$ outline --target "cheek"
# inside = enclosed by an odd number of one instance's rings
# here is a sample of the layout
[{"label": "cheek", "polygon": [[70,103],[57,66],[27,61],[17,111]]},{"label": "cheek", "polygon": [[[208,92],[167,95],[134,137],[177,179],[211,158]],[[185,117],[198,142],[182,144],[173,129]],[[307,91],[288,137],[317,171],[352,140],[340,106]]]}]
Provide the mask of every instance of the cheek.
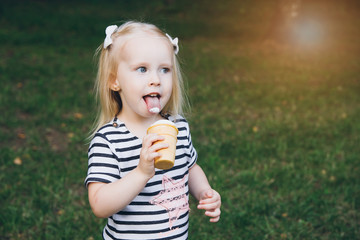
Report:
[{"label": "cheek", "polygon": [[168,102],[173,94],[173,85],[171,82],[167,84],[166,87],[166,95],[165,93],[163,100],[165,101],[163,102],[167,102],[164,104],[168,103]]},{"label": "cheek", "polygon": [[166,90],[167,91],[171,93],[169,94],[171,94],[173,87],[173,80],[174,79],[170,78],[166,81],[166,85],[164,86]]}]

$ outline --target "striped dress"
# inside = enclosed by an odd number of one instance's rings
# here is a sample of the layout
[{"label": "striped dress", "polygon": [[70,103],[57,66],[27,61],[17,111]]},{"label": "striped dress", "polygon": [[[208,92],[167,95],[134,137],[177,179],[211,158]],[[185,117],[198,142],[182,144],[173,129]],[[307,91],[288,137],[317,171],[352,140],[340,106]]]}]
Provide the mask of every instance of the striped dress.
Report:
[{"label": "striped dress", "polygon": [[[189,203],[188,202],[189,195],[188,182],[188,176],[189,170],[195,163],[197,159],[197,154],[192,144],[189,126],[186,120],[179,115],[175,118],[171,117],[168,119],[174,122],[179,131],[176,149],[176,155],[174,167],[168,170],[164,170],[156,169],[156,173],[148,182],[145,187],[135,199],[126,207],[119,212],[109,217],[103,232],[103,239],[187,239],[188,233]],[[119,180],[132,170],[138,165],[142,144],[142,140],[133,135],[126,127],[125,124],[118,120],[118,126],[116,129],[110,122],[99,129],[90,144],[88,154],[88,172],[85,181],[86,186],[92,182],[97,182],[110,183]]]}]

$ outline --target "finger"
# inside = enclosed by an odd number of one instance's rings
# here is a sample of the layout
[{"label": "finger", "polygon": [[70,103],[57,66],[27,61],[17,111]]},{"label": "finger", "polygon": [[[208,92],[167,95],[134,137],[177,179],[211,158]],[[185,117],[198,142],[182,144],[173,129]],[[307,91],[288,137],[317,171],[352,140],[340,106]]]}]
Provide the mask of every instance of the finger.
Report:
[{"label": "finger", "polygon": [[148,135],[144,137],[142,143],[142,149],[146,149],[150,148],[153,143],[152,138],[153,137]]},{"label": "finger", "polygon": [[169,144],[164,142],[160,142],[158,143],[157,143],[151,146],[149,149],[150,152],[158,151],[162,149],[165,149],[169,147]]},{"label": "finger", "polygon": [[150,147],[154,142],[163,140],[165,139],[164,136],[156,134],[150,134],[146,135],[143,139],[143,145],[148,144]]},{"label": "finger", "polygon": [[210,210],[215,209],[220,207],[220,203],[218,202],[212,202],[214,203],[204,204],[200,204],[198,205],[198,209]]},{"label": "finger", "polygon": [[212,198],[213,196],[213,192],[210,188],[210,190],[206,191],[204,195],[205,198]]},{"label": "finger", "polygon": [[204,205],[205,204],[209,204],[217,201],[217,199],[215,198],[210,198],[206,199],[199,201],[199,204]]},{"label": "finger", "polygon": [[205,215],[210,217],[212,218],[215,218],[219,216],[220,216],[221,212],[219,208],[217,208],[212,211],[207,211],[206,210]]},{"label": "finger", "polygon": [[220,220],[220,216],[219,216],[215,218],[211,218],[210,221],[211,222],[213,222],[214,223],[219,221]]},{"label": "finger", "polygon": [[151,135],[153,136],[148,136],[144,137],[143,141],[143,145],[141,150],[140,153],[140,157],[141,155],[143,159],[154,160],[154,158],[162,156],[161,155],[161,154],[157,152],[159,149],[169,147],[165,144],[167,143],[160,142],[157,144],[153,144],[153,142],[155,142],[159,139],[158,137],[160,136],[153,134]]},{"label": "finger", "polygon": [[148,134],[150,135],[146,135],[143,139],[142,145],[142,149],[145,150],[149,149],[152,146],[157,144],[153,144],[157,142],[157,141],[161,141],[165,139],[164,137],[156,134]]},{"label": "finger", "polygon": [[213,197],[213,194],[212,189],[208,189],[208,190],[202,192],[200,198],[200,200],[207,199]]},{"label": "finger", "polygon": [[212,203],[218,201],[220,202],[220,197],[218,195],[214,195],[213,197],[205,199],[200,200],[199,203],[200,204],[207,204]]},{"label": "finger", "polygon": [[161,157],[161,153],[155,152],[153,152],[148,155],[149,156],[148,160],[149,162],[153,162],[155,158]]}]

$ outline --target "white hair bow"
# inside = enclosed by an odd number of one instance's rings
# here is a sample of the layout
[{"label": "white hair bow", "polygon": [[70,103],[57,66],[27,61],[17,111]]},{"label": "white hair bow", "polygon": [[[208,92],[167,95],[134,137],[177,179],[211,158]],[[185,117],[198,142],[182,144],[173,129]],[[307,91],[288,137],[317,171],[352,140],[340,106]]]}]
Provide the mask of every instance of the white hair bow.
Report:
[{"label": "white hair bow", "polygon": [[105,31],[106,35],[106,37],[104,41],[104,49],[105,49],[110,45],[113,43],[113,42],[111,38],[111,36],[115,31],[118,27],[117,25],[111,25],[107,27]]},{"label": "white hair bow", "polygon": [[167,38],[168,37],[175,49],[174,50],[175,54],[177,54],[179,52],[178,39],[177,37],[173,39],[172,38],[171,36],[166,33]]}]

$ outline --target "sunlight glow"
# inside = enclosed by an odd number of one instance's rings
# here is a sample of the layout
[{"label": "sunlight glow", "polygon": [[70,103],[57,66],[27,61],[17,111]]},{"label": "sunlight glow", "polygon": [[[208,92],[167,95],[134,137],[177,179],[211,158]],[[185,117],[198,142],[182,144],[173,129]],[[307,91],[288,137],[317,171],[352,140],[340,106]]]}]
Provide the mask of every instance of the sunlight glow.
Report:
[{"label": "sunlight glow", "polygon": [[321,43],[324,37],[324,26],[318,21],[311,19],[305,19],[303,20],[295,23],[292,30],[294,39],[298,44],[305,45],[316,45]]}]

